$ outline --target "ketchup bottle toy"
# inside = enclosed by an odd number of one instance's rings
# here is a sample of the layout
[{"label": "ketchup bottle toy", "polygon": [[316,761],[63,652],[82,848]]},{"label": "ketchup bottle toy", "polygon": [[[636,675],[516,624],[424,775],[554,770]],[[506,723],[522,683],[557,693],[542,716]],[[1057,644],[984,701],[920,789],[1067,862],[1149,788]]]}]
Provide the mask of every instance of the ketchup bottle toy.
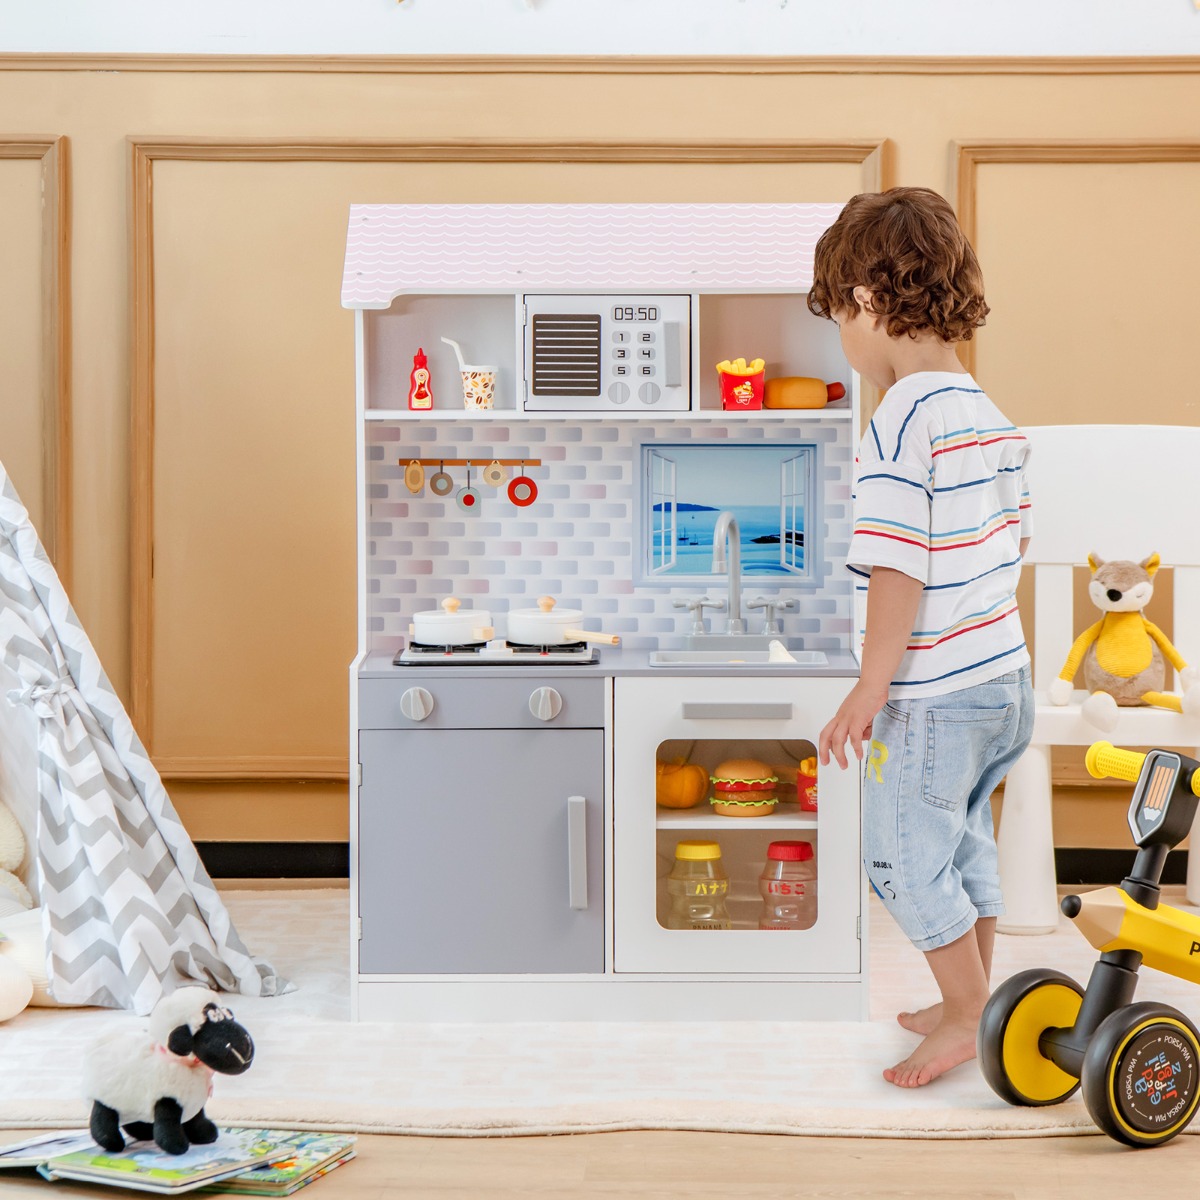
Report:
[{"label": "ketchup bottle toy", "polygon": [[419,348],[413,360],[408,397],[408,407],[412,410],[430,410],[433,406],[433,397],[431,387],[431,379],[427,361],[423,348]]}]

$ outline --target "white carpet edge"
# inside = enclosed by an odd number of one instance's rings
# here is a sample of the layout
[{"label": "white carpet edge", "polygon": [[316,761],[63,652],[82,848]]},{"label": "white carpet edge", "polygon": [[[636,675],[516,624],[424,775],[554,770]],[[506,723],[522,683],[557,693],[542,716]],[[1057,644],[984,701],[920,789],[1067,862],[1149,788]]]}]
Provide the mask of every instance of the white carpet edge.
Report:
[{"label": "white carpet edge", "polygon": [[[355,1111],[354,1106],[342,1106],[335,1120],[281,1098],[278,1105],[255,1102],[225,1102],[210,1107],[210,1114],[219,1124],[392,1135],[455,1137],[516,1137],[655,1130],[861,1138],[952,1140],[1101,1135],[1084,1112],[1051,1118],[1043,1109],[997,1111],[993,1125],[964,1124],[962,1111],[951,1109],[872,1115],[872,1126],[866,1129],[857,1110],[830,1109],[816,1122],[811,1109],[797,1110],[793,1121],[776,1106],[733,1104],[696,1105],[685,1117],[671,1103],[599,1104],[523,1110],[520,1114],[482,1110],[398,1110],[384,1119],[377,1108]],[[87,1105],[52,1103],[21,1107],[0,1102],[0,1129],[79,1128],[87,1125]]]}]

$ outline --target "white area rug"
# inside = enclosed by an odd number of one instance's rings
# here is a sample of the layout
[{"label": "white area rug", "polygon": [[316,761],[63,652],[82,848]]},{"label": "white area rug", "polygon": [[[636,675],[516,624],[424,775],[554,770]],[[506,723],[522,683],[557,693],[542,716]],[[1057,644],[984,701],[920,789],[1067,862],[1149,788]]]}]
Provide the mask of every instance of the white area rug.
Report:
[{"label": "white area rug", "polygon": [[[331,891],[225,892],[225,899],[245,943],[299,985],[296,993],[267,999],[232,997],[231,1006],[256,1037],[257,1059],[245,1077],[219,1078],[209,1112],[221,1122],[412,1134],[497,1135],[660,1129],[894,1137],[963,1138],[1095,1133],[1079,1095],[1059,1107],[1011,1108],[993,1095],[971,1062],[917,1092],[885,1084],[879,1071],[905,1056],[919,1039],[894,1023],[895,1012],[937,999],[922,957],[902,938],[878,904],[871,909],[872,1020],[866,1023],[586,1023],[487,1025],[348,1023],[348,893]],[[86,1125],[88,1107],[78,1096],[79,1062],[85,1046],[105,1028],[138,1018],[105,1010],[28,1010],[0,1028],[0,1127]],[[995,981],[1030,966],[1057,966],[1085,983],[1096,954],[1063,917],[1059,931],[1047,937],[998,937]],[[1137,998],[1163,1000],[1200,1021],[1200,989],[1144,968]]]}]

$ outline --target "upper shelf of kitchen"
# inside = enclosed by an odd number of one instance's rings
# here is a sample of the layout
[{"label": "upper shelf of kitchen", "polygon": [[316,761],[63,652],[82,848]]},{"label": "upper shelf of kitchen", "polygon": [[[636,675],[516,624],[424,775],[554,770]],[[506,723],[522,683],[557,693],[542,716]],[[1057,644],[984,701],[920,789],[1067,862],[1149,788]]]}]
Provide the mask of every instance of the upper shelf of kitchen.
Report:
[{"label": "upper shelf of kitchen", "polygon": [[[852,419],[858,411],[859,385],[844,357],[836,326],[808,311],[814,244],[840,211],[837,204],[676,204],[430,205],[352,205],[342,295],[343,305],[356,310],[361,412],[373,421],[749,420]],[[762,409],[764,379],[807,378],[808,395],[824,396],[816,383],[842,385],[846,399],[818,409]],[[717,362],[763,359],[764,369],[753,382],[727,375],[724,400]]]},{"label": "upper shelf of kitchen", "polygon": [[377,422],[408,421],[468,422],[625,421],[685,420],[690,421],[718,421],[734,423],[830,420],[850,420],[854,414],[847,401],[840,401],[818,409],[763,410],[743,412],[716,410],[655,411],[647,410],[624,412],[616,411],[539,413],[512,409],[471,410],[442,408],[416,412],[405,409],[367,409],[364,414],[365,420]]},{"label": "upper shelf of kitchen", "polygon": [[[386,308],[360,312],[362,410],[367,420],[739,420],[852,419],[857,410],[859,382],[842,353],[837,326],[810,313],[806,293],[747,292],[710,294],[437,294],[396,296]],[[765,381],[798,376],[812,381],[802,396],[824,398],[823,385],[839,384],[845,397],[817,408],[762,408]],[[718,362],[761,359],[764,369],[753,385],[755,407],[725,407]],[[410,405],[410,395],[418,385],[428,408]]]}]

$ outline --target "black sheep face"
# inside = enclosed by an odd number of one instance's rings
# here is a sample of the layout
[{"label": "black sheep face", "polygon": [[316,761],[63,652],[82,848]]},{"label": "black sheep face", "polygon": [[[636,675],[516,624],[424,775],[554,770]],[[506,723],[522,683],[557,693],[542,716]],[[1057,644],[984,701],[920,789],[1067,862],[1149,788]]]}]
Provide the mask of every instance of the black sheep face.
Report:
[{"label": "black sheep face", "polygon": [[216,1072],[231,1075],[243,1073],[252,1063],[254,1052],[253,1041],[245,1028],[236,1022],[230,1010],[211,1003],[204,1008],[204,1022],[194,1035],[188,1025],[182,1025],[173,1030],[168,1039],[167,1047],[173,1053],[180,1056],[195,1055],[198,1060]]}]

